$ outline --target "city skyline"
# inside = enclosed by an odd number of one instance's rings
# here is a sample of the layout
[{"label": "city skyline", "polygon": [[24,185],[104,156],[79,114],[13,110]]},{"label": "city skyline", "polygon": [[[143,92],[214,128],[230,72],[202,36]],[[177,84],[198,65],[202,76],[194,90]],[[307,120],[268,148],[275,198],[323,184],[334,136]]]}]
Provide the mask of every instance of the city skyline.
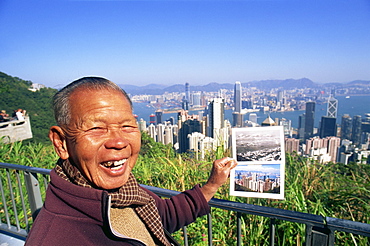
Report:
[{"label": "city skyline", "polygon": [[370,63],[370,16],[370,3],[365,0],[357,0],[349,2],[329,0],[312,2],[283,0],[277,1],[100,1],[14,1],[6,0],[0,2],[0,33],[2,37],[0,41],[0,66],[1,72],[50,87],[66,84],[78,78],[91,75],[104,76],[119,84],[144,85],[155,83],[168,85],[189,83],[193,85],[204,85],[212,82],[223,83],[246,82],[260,80],[298,78],[309,78],[316,83],[339,82],[370,79],[370,72],[366,65]]}]

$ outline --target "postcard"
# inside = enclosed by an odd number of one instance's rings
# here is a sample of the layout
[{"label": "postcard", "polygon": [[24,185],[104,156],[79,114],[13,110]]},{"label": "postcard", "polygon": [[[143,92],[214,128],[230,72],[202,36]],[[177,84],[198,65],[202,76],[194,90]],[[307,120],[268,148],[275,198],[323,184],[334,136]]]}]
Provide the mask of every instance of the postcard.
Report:
[{"label": "postcard", "polygon": [[230,175],[230,195],[236,196],[277,199],[284,199],[285,167],[284,132],[283,126],[267,126],[262,127],[232,128],[232,148],[233,158],[237,159],[238,165],[232,171]]}]

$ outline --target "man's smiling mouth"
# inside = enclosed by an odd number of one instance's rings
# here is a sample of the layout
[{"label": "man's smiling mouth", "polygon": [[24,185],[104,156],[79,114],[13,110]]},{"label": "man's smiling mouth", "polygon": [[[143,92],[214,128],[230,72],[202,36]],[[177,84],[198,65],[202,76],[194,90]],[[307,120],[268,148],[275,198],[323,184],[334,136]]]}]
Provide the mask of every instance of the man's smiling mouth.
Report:
[{"label": "man's smiling mouth", "polygon": [[101,165],[102,165],[107,168],[114,169],[112,170],[120,169],[122,166],[127,160],[128,159],[121,159],[123,160],[115,161],[109,161],[101,163]]}]

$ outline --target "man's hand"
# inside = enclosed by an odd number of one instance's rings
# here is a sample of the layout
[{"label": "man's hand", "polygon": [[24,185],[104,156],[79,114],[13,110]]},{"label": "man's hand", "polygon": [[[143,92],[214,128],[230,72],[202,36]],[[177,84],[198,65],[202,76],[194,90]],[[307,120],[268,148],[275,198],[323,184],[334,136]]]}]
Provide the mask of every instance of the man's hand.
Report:
[{"label": "man's hand", "polygon": [[237,163],[234,159],[227,157],[223,157],[225,158],[219,159],[214,161],[210,176],[207,182],[204,186],[201,187],[201,190],[206,200],[209,201],[214,195],[217,192],[218,188],[226,182],[230,174],[231,169],[233,169],[237,164]]}]

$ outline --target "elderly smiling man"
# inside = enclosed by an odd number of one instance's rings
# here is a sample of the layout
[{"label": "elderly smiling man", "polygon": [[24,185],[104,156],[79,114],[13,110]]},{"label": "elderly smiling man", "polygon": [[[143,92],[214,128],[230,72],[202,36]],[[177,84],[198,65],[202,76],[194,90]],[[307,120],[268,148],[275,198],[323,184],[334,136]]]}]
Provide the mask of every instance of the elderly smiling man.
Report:
[{"label": "elderly smiling man", "polygon": [[201,187],[199,185],[170,199],[162,199],[139,185],[131,172],[135,165],[140,151],[141,135],[132,112],[132,104],[126,93],[114,83],[106,79],[98,77],[86,77],[73,82],[58,92],[54,97],[54,110],[57,126],[52,126],[49,135],[59,159],[50,176],[51,178],[44,205],[34,223],[27,239],[26,245],[171,245],[165,231],[173,232],[192,222],[198,217],[209,212],[208,202],[222,184],[226,182],[231,169],[237,164],[233,159],[225,158],[214,161],[210,176],[206,184]]}]

